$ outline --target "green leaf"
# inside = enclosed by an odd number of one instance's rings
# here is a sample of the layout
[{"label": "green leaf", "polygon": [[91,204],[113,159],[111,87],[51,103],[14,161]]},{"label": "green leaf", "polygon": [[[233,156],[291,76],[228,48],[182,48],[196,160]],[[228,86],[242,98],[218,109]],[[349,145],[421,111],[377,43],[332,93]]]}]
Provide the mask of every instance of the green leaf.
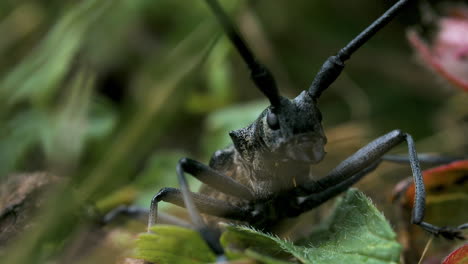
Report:
[{"label": "green leaf", "polygon": [[322,232],[322,236],[316,236],[312,235],[308,240],[302,241],[308,246],[299,254],[295,254],[301,259],[309,261],[308,263],[389,263],[398,263],[401,249],[401,247],[396,240],[396,235],[385,218],[365,195],[355,189],[350,189],[340,201],[334,213],[324,227],[326,231]]},{"label": "green leaf", "polygon": [[271,234],[267,234],[250,227],[244,226],[228,225],[220,240],[222,244],[226,249],[226,254],[231,258],[242,256],[246,256],[252,259],[259,261],[260,263],[273,264],[279,264],[292,263],[285,261],[295,257],[281,247],[280,242],[285,241]]},{"label": "green leaf", "polygon": [[2,124],[2,130],[0,133],[0,178],[12,171],[19,162],[25,158],[27,151],[31,149],[38,142],[43,129],[44,129],[44,123],[47,123],[47,117],[44,113],[37,111],[32,111],[28,110],[18,114],[13,118]]},{"label": "green leaf", "polygon": [[221,241],[222,245],[231,252],[241,252],[246,249],[245,253],[254,256],[269,256],[278,259],[285,259],[293,256],[290,254],[281,247],[281,242],[287,242],[271,234],[264,233],[251,227],[243,226],[229,225],[225,228],[228,230],[222,234]]},{"label": "green leaf", "polygon": [[[317,231],[305,239],[295,242],[288,241],[271,234],[267,234],[250,227],[244,226],[228,225],[221,238],[221,242],[229,258],[249,257],[261,263],[274,264],[295,263],[299,262],[307,264],[347,263],[388,264],[399,262],[401,247],[397,242],[395,234],[384,217],[364,194],[354,189],[350,189],[338,202],[334,212]],[[153,234],[142,234],[137,242],[136,257],[159,263],[206,263],[213,259],[214,255],[196,232],[184,228],[158,225],[152,228]]]},{"label": "green leaf", "polygon": [[32,53],[19,63],[4,79],[0,81],[0,93],[3,105],[0,107],[10,107],[26,99],[31,99],[35,102],[43,104],[48,102],[52,99],[68,71],[69,67],[84,41],[89,30],[93,28],[98,20],[106,15],[106,11],[111,5],[108,1],[102,1],[90,0],[81,2],[65,13]]},{"label": "green leaf", "polygon": [[226,39],[222,39],[214,46],[203,66],[206,73],[207,82],[206,91],[202,92],[196,90],[191,93],[187,101],[187,107],[190,113],[206,113],[215,109],[225,106],[232,101],[232,94],[234,89],[231,84],[235,83],[231,75],[232,69],[230,62],[229,64],[227,58],[232,47],[231,43]]},{"label": "green leaf", "polygon": [[136,258],[160,264],[172,263],[185,264],[209,263],[215,261],[215,256],[208,247],[197,232],[193,230],[175,226],[165,225],[157,225],[151,228],[152,233],[141,234],[136,242],[136,248],[134,256]]},{"label": "green leaf", "polygon": [[238,226],[230,226],[223,236],[222,240],[225,245],[232,248],[247,248],[261,254],[265,254],[283,259],[289,254],[304,263],[312,263],[316,264],[327,263],[370,263],[375,264],[398,263],[401,247],[396,241],[396,236],[384,217],[361,192],[351,188],[339,201],[334,213],[323,225],[319,231],[314,233],[309,237],[295,243],[246,227]]},{"label": "green leaf", "polygon": [[260,254],[254,251],[250,250],[246,250],[245,253],[246,256],[252,259],[254,259],[260,262],[260,263],[271,264],[288,264],[292,262],[290,262],[279,260],[269,256]]}]

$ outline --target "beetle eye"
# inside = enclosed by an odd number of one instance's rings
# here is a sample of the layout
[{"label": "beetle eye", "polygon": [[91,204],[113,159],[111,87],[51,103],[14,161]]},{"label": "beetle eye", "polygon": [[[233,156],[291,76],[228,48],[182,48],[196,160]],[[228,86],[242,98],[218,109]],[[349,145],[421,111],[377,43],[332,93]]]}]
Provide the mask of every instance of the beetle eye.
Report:
[{"label": "beetle eye", "polygon": [[269,112],[267,116],[267,123],[270,128],[270,129],[275,130],[279,129],[279,121],[277,115],[275,113]]}]

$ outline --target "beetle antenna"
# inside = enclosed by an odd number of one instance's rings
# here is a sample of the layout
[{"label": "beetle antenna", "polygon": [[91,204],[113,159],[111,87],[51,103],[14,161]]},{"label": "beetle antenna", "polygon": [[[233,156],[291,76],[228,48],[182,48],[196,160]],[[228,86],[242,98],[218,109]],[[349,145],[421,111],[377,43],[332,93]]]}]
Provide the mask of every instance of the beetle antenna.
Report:
[{"label": "beetle antenna", "polygon": [[251,78],[255,84],[268,99],[269,99],[270,103],[274,108],[280,106],[280,97],[274,77],[268,69],[257,60],[252,52],[249,48],[228,16],[217,1],[218,0],[206,0],[207,3],[216,17],[218,21],[222,26],[225,32],[247,65],[250,70],[250,74]]},{"label": "beetle antenna", "polygon": [[382,28],[388,24],[410,0],[400,0],[389,9],[380,17],[373,23],[369,26],[354,39],[338,53],[338,57],[339,57],[344,61],[349,59],[351,55],[365,43],[373,36]]},{"label": "beetle antenna", "polygon": [[337,78],[343,69],[344,67],[344,62],[348,60],[354,52],[358,50],[363,45],[382,28],[389,23],[410,0],[400,0],[389,9],[381,16],[351,41],[334,56],[329,57],[323,65],[315,77],[311,86],[309,92],[313,98],[318,98],[324,90],[328,88]]}]

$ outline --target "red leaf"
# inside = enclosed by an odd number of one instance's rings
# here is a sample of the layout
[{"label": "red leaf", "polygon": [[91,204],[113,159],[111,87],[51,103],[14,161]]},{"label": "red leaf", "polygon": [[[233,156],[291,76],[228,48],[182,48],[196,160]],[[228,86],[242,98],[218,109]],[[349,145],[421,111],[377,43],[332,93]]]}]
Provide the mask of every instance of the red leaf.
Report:
[{"label": "red leaf", "polygon": [[[455,186],[464,184],[468,182],[468,160],[462,160],[423,171],[423,176],[426,188],[426,191],[429,195],[434,192],[449,192],[451,188],[455,187]],[[415,189],[413,182],[409,183],[408,180],[405,180],[399,183],[395,189],[395,192],[399,193],[406,189],[405,194],[405,206],[412,207],[414,200]],[[401,187],[405,185],[405,187]]]},{"label": "red leaf", "polygon": [[466,244],[464,245],[452,252],[446,257],[442,263],[443,264],[468,264],[468,244]]}]

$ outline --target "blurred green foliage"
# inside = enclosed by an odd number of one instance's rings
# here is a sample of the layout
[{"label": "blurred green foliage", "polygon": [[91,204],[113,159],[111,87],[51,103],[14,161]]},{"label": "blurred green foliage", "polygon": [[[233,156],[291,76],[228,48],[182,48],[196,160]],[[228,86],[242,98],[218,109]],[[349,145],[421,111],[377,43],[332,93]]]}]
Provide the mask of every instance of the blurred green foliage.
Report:
[{"label": "blurred green foliage", "polygon": [[[266,103],[250,81],[244,65],[221,32],[203,1],[165,0],[100,1],[96,0],[68,1],[0,1],[0,126],[0,180],[15,172],[48,171],[67,179],[66,184],[59,186],[42,212],[41,223],[2,252],[9,252],[5,263],[44,263],[48,260],[69,261],[69,252],[83,231],[98,220],[88,216],[86,208],[101,201],[106,212],[114,202],[105,199],[111,194],[132,186],[135,196],[125,198],[147,207],[151,195],[164,185],[176,185],[174,168],[178,158],[186,155],[207,162],[210,154],[229,143],[228,131],[244,126],[255,119]],[[404,28],[411,22],[415,22],[415,7],[411,7],[360,50],[347,65],[346,72],[324,95],[320,102],[326,129],[348,122],[365,122],[371,130],[363,138],[375,137],[394,128],[400,128],[411,133],[418,139],[430,137],[422,147],[424,151],[460,153],[458,141],[441,144],[445,138],[431,137],[445,128],[434,117],[439,114],[453,92],[447,91],[411,59],[411,52],[405,43]],[[315,73],[325,59],[339,49],[391,4],[386,1],[349,1],[331,0],[309,1],[225,1],[223,4],[234,17],[241,30],[262,62],[269,66],[278,78],[281,93],[293,97],[309,85]],[[353,152],[349,149],[339,153]]]}]

